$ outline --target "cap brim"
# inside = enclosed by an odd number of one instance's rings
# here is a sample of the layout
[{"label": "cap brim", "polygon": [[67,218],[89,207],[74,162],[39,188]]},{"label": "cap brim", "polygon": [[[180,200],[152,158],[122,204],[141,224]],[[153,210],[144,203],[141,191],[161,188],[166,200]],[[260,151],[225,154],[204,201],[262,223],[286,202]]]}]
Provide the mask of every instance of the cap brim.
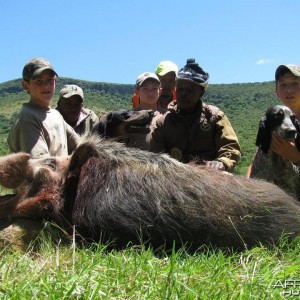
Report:
[{"label": "cap brim", "polygon": [[149,77],[145,79],[137,84],[137,86],[140,86],[145,82],[149,80],[151,80],[157,82],[159,85],[160,83],[160,81],[153,77]]},{"label": "cap brim", "polygon": [[163,70],[159,72],[154,73],[159,76],[163,76],[171,72],[174,72],[176,75],[176,71],[172,70],[170,70],[166,69],[168,70]]},{"label": "cap brim", "polygon": [[84,98],[83,100],[83,97],[78,93],[70,93],[72,92],[65,94],[60,96],[60,100],[62,98],[67,99],[73,96],[79,96],[83,103]]},{"label": "cap brim", "polygon": [[190,78],[181,78],[176,76],[175,80],[178,81],[180,80],[185,81],[189,81],[204,88],[204,89],[208,89],[207,88],[209,84],[209,81],[206,81],[202,83],[197,82]]},{"label": "cap brim", "polygon": [[276,69],[275,76],[275,77],[276,82],[279,78],[280,74],[282,74],[282,73],[287,71],[292,73],[294,75],[298,77],[300,77],[300,70],[299,68],[295,68],[295,66],[293,65],[281,65]]},{"label": "cap brim", "polygon": [[48,67],[41,67],[43,68],[39,68],[35,70],[31,77],[31,79],[36,79],[39,75],[46,70],[51,70],[57,77],[58,75],[52,68]]}]

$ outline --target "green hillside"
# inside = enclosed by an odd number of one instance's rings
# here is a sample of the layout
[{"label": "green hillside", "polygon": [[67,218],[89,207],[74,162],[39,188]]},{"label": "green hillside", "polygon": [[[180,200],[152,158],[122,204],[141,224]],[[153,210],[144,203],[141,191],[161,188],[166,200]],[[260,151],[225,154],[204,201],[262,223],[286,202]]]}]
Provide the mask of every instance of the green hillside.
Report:
[{"label": "green hillside", "polygon": [[[275,86],[274,82],[264,82],[260,83],[230,84],[211,84],[208,89],[204,99],[207,103],[216,105],[226,113],[237,133],[242,147],[242,161],[237,169],[237,173],[244,174],[248,165],[251,161],[255,147],[254,144],[259,120],[269,106],[278,102],[275,93]],[[64,84],[77,84],[83,88],[85,96],[85,106],[93,110],[98,114],[103,114],[109,111],[120,108],[131,109],[131,98],[134,86],[130,84],[119,84],[113,83],[93,82],[69,78],[59,78],[57,86],[57,92],[53,104],[54,108],[57,101],[59,91]],[[21,86],[21,79],[0,83],[0,101],[1,105],[0,118],[0,155],[8,153],[6,138],[15,115],[24,102],[28,102],[28,95],[23,90]]]}]

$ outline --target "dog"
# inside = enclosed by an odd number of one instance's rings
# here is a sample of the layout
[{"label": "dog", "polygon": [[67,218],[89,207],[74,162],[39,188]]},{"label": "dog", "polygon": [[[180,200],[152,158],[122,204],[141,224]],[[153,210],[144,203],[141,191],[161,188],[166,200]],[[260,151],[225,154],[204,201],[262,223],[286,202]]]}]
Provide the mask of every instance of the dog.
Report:
[{"label": "dog", "polygon": [[98,133],[101,137],[113,139],[113,140],[124,143],[128,147],[132,147],[137,148],[143,150],[149,150],[149,141],[150,137],[151,125],[158,113],[152,110],[139,110],[139,111],[119,109],[120,110],[111,111],[106,115],[100,118],[100,120],[93,129],[93,133],[94,132]]},{"label": "dog", "polygon": [[245,176],[231,175],[203,166],[197,166],[181,163],[165,154],[157,154],[126,146],[118,142],[102,138],[95,134],[85,138],[70,157],[60,157],[33,159],[26,153],[18,153],[0,157],[0,185],[13,189],[17,193],[0,196],[0,220],[15,220],[19,218],[27,218],[35,220],[48,220],[57,224],[71,235],[76,228],[76,240],[80,241],[109,242],[110,247],[118,249],[131,245],[145,244],[157,249],[176,249],[183,246],[190,251],[196,251],[204,245],[209,245],[223,249],[243,250],[261,244],[267,245],[279,242],[284,232],[289,239],[300,235],[300,206],[298,202],[274,184],[261,180],[244,178]]},{"label": "dog", "polygon": [[275,131],[280,138],[287,140],[294,140],[298,149],[300,149],[300,138],[297,132],[300,132],[300,127],[293,113],[288,107],[281,105],[275,105],[267,109],[265,116],[259,121],[259,127],[255,143],[257,147],[253,160],[247,171],[246,177],[251,178],[260,178],[274,183],[286,191],[296,196],[299,201],[300,199],[300,187],[299,166],[297,166],[288,160],[281,157],[270,149],[271,137],[272,131]]}]

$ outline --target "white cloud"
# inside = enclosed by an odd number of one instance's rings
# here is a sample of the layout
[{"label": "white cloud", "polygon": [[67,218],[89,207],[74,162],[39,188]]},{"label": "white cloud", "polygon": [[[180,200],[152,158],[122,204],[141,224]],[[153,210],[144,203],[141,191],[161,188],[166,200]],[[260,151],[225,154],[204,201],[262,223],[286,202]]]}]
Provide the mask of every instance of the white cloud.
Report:
[{"label": "white cloud", "polygon": [[260,65],[264,64],[268,64],[274,62],[274,59],[261,59],[257,61],[256,64]]}]

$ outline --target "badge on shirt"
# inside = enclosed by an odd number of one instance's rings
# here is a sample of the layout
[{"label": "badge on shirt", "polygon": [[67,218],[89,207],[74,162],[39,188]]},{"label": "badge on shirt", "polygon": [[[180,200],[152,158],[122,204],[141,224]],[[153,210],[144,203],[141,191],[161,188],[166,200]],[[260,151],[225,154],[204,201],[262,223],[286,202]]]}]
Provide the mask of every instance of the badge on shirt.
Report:
[{"label": "badge on shirt", "polygon": [[182,160],[182,151],[180,149],[176,148],[172,148],[171,151],[171,157],[172,157],[177,160],[180,161]]},{"label": "badge on shirt", "polygon": [[211,128],[211,124],[206,122],[202,122],[200,126],[200,129],[203,131],[209,131]]}]

